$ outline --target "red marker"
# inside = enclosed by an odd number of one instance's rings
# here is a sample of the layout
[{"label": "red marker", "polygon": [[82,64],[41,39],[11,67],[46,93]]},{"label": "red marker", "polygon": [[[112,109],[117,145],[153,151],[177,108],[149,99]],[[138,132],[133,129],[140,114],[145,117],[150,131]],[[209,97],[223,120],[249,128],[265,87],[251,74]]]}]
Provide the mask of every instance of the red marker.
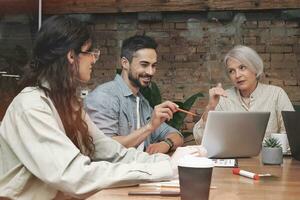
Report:
[{"label": "red marker", "polygon": [[259,180],[259,175],[254,173],[243,170],[242,170],[239,168],[235,168],[232,170],[233,174],[239,175],[249,178],[256,180]]}]

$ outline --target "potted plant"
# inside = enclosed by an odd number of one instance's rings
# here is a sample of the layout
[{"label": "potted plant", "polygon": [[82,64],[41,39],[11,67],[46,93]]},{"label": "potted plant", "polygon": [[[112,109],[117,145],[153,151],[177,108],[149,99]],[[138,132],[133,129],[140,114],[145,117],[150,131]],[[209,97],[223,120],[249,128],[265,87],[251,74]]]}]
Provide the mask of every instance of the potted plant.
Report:
[{"label": "potted plant", "polygon": [[[158,87],[155,82],[151,82],[151,84],[149,87],[143,88],[142,87],[141,92],[145,98],[149,101],[150,106],[153,107],[158,104],[162,103],[162,100],[159,88]],[[198,92],[188,98],[183,102],[174,101],[179,107],[186,110],[190,110],[193,105],[198,98],[203,97],[203,93]],[[184,120],[187,114],[182,112],[176,112],[171,120],[167,122],[169,125],[181,131],[181,129],[184,123]],[[182,132],[183,136],[187,137],[193,133],[187,132]]]},{"label": "potted plant", "polygon": [[263,164],[274,164],[274,165],[278,164],[282,164],[283,160],[283,157],[281,145],[278,139],[271,136],[269,137],[264,139],[262,150],[262,160]]}]

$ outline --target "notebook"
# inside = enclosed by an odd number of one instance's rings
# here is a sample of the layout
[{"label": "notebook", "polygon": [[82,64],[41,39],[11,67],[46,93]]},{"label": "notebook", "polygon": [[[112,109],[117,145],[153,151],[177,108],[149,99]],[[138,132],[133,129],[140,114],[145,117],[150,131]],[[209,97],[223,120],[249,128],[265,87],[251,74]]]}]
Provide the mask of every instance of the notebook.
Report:
[{"label": "notebook", "polygon": [[298,111],[282,111],[282,116],[284,121],[285,127],[287,133],[287,137],[289,142],[292,157],[296,159],[296,160],[300,160],[300,112]]},{"label": "notebook", "polygon": [[262,143],[269,118],[271,112],[236,112],[214,111],[210,111],[208,114],[207,120],[203,135],[202,144],[208,151],[208,157],[213,158],[231,158],[246,157],[250,157],[258,155],[262,147]]},{"label": "notebook", "polygon": [[229,168],[238,167],[238,160],[236,159],[212,159],[214,163],[214,167],[218,167],[227,168],[227,167]]}]

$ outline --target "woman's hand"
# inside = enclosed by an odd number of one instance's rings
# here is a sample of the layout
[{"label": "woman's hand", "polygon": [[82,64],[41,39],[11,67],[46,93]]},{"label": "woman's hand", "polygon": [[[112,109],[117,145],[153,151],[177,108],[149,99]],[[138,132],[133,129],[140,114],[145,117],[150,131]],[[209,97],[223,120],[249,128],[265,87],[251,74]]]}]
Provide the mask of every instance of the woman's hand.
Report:
[{"label": "woman's hand", "polygon": [[209,101],[207,106],[209,110],[214,110],[218,103],[219,103],[220,97],[220,96],[227,97],[227,95],[225,91],[222,87],[222,84],[220,83],[218,83],[216,87],[211,88],[209,91]]},{"label": "woman's hand", "polygon": [[192,155],[202,157],[206,157],[207,155],[207,150],[201,145],[191,145],[193,146],[179,147],[178,147],[174,153],[171,158],[171,163],[173,171],[174,177],[175,179],[178,175],[178,168],[179,160],[184,157],[188,155]]}]

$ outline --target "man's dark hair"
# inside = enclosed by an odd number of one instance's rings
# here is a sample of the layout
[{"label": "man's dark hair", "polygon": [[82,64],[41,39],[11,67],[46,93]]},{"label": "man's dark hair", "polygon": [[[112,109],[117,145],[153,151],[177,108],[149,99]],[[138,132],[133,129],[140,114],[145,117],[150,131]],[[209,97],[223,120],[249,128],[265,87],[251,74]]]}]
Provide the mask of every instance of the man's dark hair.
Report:
[{"label": "man's dark hair", "polygon": [[152,49],[156,50],[157,46],[157,44],[154,39],[148,36],[135,35],[125,40],[124,41],[122,45],[121,52],[121,58],[123,57],[127,58],[128,61],[131,62],[135,52],[141,49],[149,48]]}]

